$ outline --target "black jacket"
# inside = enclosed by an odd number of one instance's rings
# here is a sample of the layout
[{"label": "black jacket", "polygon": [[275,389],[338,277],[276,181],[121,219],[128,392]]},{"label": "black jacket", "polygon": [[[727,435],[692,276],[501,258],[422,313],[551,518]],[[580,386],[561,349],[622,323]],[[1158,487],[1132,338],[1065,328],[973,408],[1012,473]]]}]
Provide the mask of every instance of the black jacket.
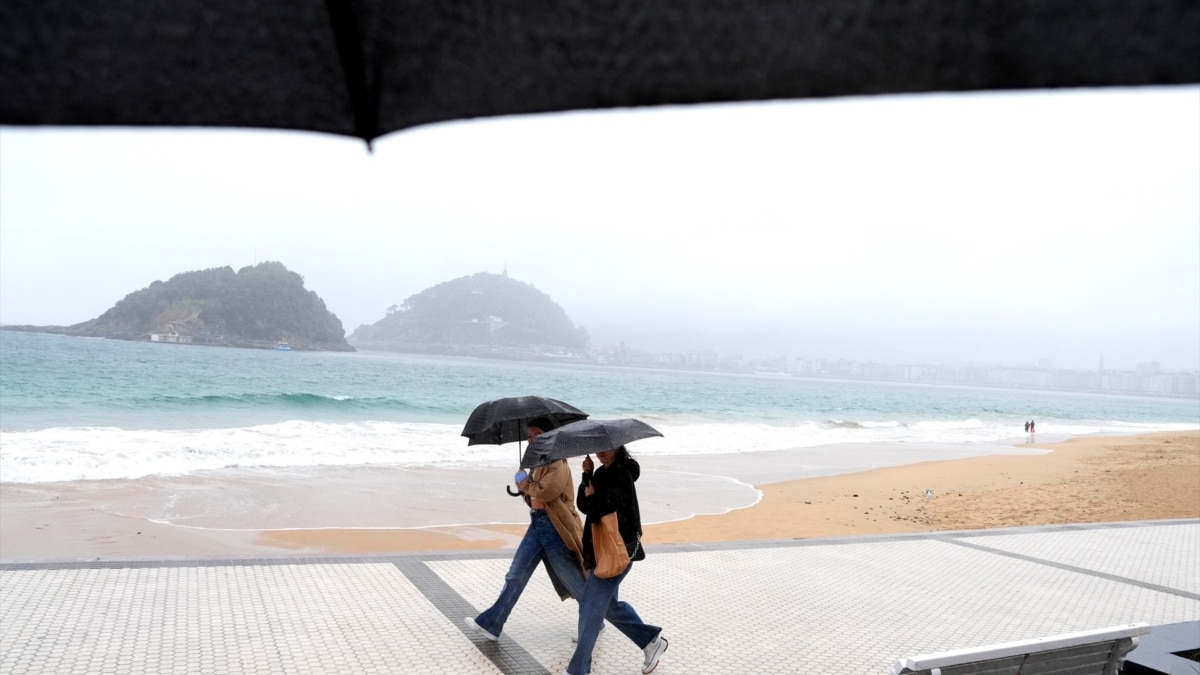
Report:
[{"label": "black jacket", "polygon": [[[642,532],[638,500],[634,483],[640,475],[640,465],[633,459],[618,460],[608,467],[601,465],[592,473],[583,473],[576,500],[576,506],[586,517],[583,534],[583,550],[585,567],[591,571],[596,565],[592,540],[592,524],[598,524],[605,514],[616,512],[621,535],[632,561],[645,559],[645,553],[639,542]],[[592,496],[585,495],[585,488],[590,483],[596,491]]]}]

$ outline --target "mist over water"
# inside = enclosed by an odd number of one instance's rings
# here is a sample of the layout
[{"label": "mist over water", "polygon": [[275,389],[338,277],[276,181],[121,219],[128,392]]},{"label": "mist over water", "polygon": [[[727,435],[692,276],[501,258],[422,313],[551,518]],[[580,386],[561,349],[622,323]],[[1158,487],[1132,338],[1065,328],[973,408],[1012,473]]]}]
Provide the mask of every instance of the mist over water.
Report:
[{"label": "mist over water", "polygon": [[519,445],[469,447],[459,433],[470,411],[481,402],[501,397],[534,394],[565,400],[599,418],[638,417],[659,429],[665,437],[639,441],[634,449],[639,456],[716,455],[789,451],[802,458],[875,446],[915,453],[981,454],[1030,442],[1022,423],[1036,418],[1039,442],[1081,435],[1200,428],[1200,404],[1196,401],[936,386],[427,357],[388,353],[340,353],[284,352],[99,340],[0,331],[3,371],[0,381],[0,480],[13,483],[132,478],[253,467],[284,470],[338,466],[424,467],[510,467],[519,458]]},{"label": "mist over water", "polygon": [[181,272],[277,260],[299,274],[349,331],[384,318],[387,308],[440,283],[479,272],[505,273],[549,295],[600,346],[622,344],[645,351],[907,363],[1052,364],[1054,368],[1130,371],[1147,362],[1171,372],[1200,369],[1200,125],[1200,86],[1179,86],[954,93],[676,106],[500,117],[426,126],[379,139],[369,154],[345,139],[272,130],[0,128],[5,193],[0,210],[0,324],[70,325],[99,316],[125,295]]}]

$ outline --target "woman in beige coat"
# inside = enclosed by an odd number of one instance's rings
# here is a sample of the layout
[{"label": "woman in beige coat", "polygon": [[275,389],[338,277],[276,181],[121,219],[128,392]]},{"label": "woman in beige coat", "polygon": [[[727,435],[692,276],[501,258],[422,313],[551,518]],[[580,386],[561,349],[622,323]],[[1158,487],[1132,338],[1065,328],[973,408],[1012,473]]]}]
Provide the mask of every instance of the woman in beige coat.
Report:
[{"label": "woman in beige coat", "polygon": [[[575,490],[570,468],[565,460],[534,468],[530,474],[520,470],[514,478],[530,510],[530,523],[505,576],[504,586],[496,602],[488,609],[476,617],[466,617],[467,627],[491,640],[498,640],[507,619],[537,566],[544,562],[561,599],[581,597],[585,581],[582,547],[582,523],[574,502]],[[527,423],[529,441],[554,426],[547,418],[538,418]]]}]

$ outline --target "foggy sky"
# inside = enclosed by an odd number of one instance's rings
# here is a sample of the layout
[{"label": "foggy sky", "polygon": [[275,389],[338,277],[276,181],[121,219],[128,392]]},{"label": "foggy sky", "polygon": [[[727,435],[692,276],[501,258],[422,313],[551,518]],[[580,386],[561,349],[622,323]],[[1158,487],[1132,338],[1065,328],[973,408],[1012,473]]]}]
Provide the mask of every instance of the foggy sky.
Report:
[{"label": "foggy sky", "polygon": [[508,274],[547,293],[600,344],[620,342],[652,351],[710,350],[754,356],[1035,364],[1042,359],[1067,368],[1131,368],[1138,362],[1159,361],[1166,370],[1200,368],[1200,86],[990,94],[904,96],[555,114],[441,124],[389,135],[369,154],[361,141],[309,133],[249,130],[77,129],[0,128],[0,323],[68,325],[98,316],[127,294],[184,271],[278,260],[302,276],[350,331],[383,318],[387,307],[440,282],[482,271]]}]

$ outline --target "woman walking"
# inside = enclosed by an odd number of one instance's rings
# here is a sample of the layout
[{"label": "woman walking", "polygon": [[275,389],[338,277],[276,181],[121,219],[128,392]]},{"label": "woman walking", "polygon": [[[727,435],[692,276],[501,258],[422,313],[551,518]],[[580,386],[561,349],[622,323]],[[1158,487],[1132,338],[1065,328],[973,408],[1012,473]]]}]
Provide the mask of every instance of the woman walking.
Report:
[{"label": "woman walking", "polygon": [[[567,668],[567,675],[587,675],[591,670],[591,659],[596,640],[607,614],[608,620],[642,649],[645,657],[641,673],[652,673],[669,644],[660,627],[646,624],[631,605],[618,599],[619,585],[633,567],[632,561],[642,561],[646,555],[640,544],[641,531],[640,512],[634,483],[640,475],[640,466],[629,454],[624,446],[597,453],[602,466],[594,471],[594,464],[590,456],[583,459],[583,473],[576,501],[577,508],[587,516],[583,534],[583,553],[588,575],[579,604],[578,643]],[[602,517],[611,513],[617,513],[618,528],[631,561],[624,571],[610,579],[595,576],[596,561],[591,525],[600,523]]]},{"label": "woman walking", "polygon": [[[530,524],[515,553],[499,596],[493,605],[476,617],[465,617],[467,628],[493,641],[498,640],[508,618],[537,567],[544,562],[561,600],[581,597],[584,585],[580,519],[572,500],[573,480],[566,460],[560,460],[527,472],[519,471],[514,479],[529,508]],[[553,422],[547,418],[537,418],[527,423],[528,440],[532,441],[540,434],[553,428]]]}]

